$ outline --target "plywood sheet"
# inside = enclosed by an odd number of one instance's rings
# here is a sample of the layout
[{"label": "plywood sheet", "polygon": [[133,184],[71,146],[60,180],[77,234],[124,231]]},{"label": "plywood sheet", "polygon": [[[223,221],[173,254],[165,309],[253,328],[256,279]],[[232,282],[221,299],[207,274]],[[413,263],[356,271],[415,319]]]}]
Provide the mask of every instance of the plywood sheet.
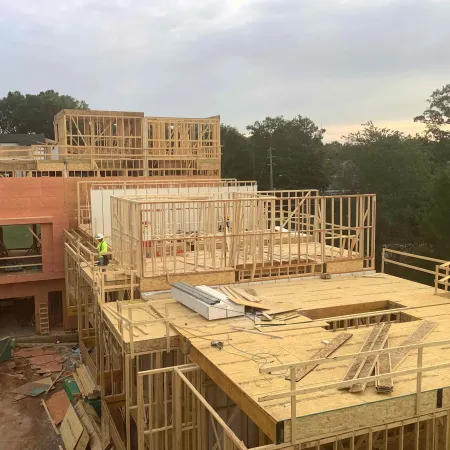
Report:
[{"label": "plywood sheet", "polygon": [[68,409],[61,426],[60,431],[66,450],[84,450],[87,446],[89,441],[89,437],[75,411],[71,404]]},{"label": "plywood sheet", "polygon": [[53,395],[45,402],[52,418],[56,426],[57,425],[62,422],[67,412],[70,403],[65,390],[61,390]]}]

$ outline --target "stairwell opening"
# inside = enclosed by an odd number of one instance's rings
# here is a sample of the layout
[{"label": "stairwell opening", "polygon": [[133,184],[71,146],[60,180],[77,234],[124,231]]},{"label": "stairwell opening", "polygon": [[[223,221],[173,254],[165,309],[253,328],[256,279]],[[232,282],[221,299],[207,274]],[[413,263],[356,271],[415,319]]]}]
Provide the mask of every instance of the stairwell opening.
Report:
[{"label": "stairwell opening", "polygon": [[387,300],[358,304],[340,305],[331,307],[314,309],[302,311],[303,315],[314,320],[324,319],[325,325],[322,327],[328,330],[339,330],[374,325],[380,323],[401,323],[419,320],[421,319],[410,314],[406,306],[397,302]]}]

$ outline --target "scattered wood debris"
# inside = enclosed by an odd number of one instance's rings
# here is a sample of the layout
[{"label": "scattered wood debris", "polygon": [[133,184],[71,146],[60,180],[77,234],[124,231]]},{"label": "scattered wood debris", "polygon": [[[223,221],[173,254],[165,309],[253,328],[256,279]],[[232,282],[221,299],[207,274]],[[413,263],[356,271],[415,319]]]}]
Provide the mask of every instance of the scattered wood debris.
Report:
[{"label": "scattered wood debris", "polygon": [[249,293],[236,288],[233,288],[229,286],[220,286],[219,290],[224,294],[232,301],[237,304],[244,306],[254,307],[262,309],[268,309],[258,304],[262,302],[262,299],[254,296]]},{"label": "scattered wood debris", "polygon": [[46,375],[50,373],[61,371],[63,366],[64,358],[57,353],[54,348],[48,347],[36,347],[32,348],[22,348],[14,352],[14,355],[26,359],[30,363],[33,370],[37,370],[37,373],[41,375]]},{"label": "scattered wood debris", "polygon": [[82,364],[76,368],[76,372],[73,375],[76,382],[83,396],[88,398],[97,397],[99,393],[98,387],[90,375],[85,365]]},{"label": "scattered wood debris", "polygon": [[27,383],[19,387],[12,390],[13,393],[29,396],[35,397],[46,391],[48,387],[53,383],[50,377],[42,379],[32,382]]},{"label": "scattered wood debris", "polygon": [[[352,337],[352,333],[341,333],[333,339],[324,347],[316,353],[310,359],[312,362],[316,359],[326,358],[336,351],[340,347],[348,340]],[[314,370],[318,365],[313,363],[309,366],[306,366],[296,369],[296,380],[297,382],[304,378],[307,374]],[[285,378],[290,381],[290,374]]]}]

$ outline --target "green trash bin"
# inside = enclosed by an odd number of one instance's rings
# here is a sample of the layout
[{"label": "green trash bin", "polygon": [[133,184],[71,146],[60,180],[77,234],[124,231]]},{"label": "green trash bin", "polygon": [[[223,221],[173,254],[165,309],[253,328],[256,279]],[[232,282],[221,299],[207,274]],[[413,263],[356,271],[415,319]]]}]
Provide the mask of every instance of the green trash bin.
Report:
[{"label": "green trash bin", "polygon": [[73,377],[68,377],[63,380],[63,386],[66,393],[72,405],[74,406],[81,397],[81,393],[75,380]]},{"label": "green trash bin", "polygon": [[15,345],[15,340],[10,337],[0,338],[0,363],[10,360],[12,357],[12,350],[14,349]]}]

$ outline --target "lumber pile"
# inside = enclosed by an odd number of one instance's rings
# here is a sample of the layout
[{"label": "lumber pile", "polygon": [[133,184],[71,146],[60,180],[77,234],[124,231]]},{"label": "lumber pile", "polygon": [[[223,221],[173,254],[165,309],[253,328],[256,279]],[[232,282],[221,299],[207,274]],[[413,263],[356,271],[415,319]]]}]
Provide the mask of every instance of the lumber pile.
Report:
[{"label": "lumber pile", "polygon": [[87,431],[85,430],[72,405],[69,405],[69,407],[62,423],[60,430],[61,436],[66,450],[85,450],[89,443],[89,436]]},{"label": "lumber pile", "polygon": [[102,450],[102,443],[101,424],[100,420],[92,406],[81,401],[79,401],[74,408],[79,418],[84,429],[87,433],[89,437],[89,446],[91,450]]},{"label": "lumber pile", "polygon": [[228,286],[222,286],[218,289],[224,294],[232,301],[237,304],[245,306],[259,307],[258,304],[262,302],[262,299],[258,297],[256,291],[250,288],[239,288]]},{"label": "lumber pile", "polygon": [[[311,358],[312,364],[307,366],[301,367],[296,369],[296,383],[302,379],[309,373],[315,369],[318,365],[312,361],[323,358],[327,358],[352,337],[352,334],[348,333],[341,333],[333,339],[320,350],[314,354]],[[285,378],[290,381],[290,374]]]},{"label": "lumber pile", "polygon": [[70,404],[65,415],[60,428],[60,433],[66,450],[84,450],[89,447],[92,450],[102,450],[103,446],[102,444],[101,421],[94,409],[91,405],[86,404],[81,400],[76,403],[74,407]]},{"label": "lumber pile", "polygon": [[[359,369],[358,374],[354,379],[370,377],[373,372],[377,359],[377,355],[372,355],[364,358],[362,363]],[[384,346],[388,338],[388,335],[391,325],[390,323],[384,323],[379,329],[376,337],[372,344],[371,350],[381,350]],[[362,392],[365,390],[367,383],[356,383],[350,387],[350,392],[353,393]]]},{"label": "lumber pile", "polygon": [[85,365],[82,364],[76,368],[76,371],[72,374],[83,396],[89,398],[97,398],[100,394],[98,387],[90,375]]}]

